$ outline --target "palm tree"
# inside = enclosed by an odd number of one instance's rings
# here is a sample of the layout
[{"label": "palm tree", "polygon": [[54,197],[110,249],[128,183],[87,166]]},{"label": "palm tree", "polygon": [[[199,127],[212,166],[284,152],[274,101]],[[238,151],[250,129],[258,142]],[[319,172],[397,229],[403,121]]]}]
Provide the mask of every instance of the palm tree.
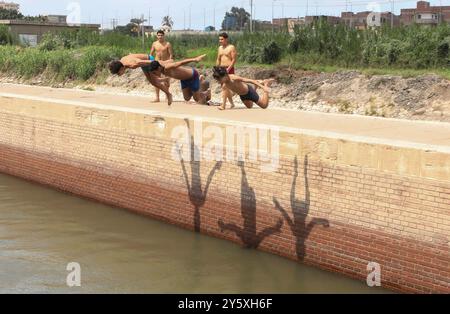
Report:
[{"label": "palm tree", "polygon": [[174,23],[171,17],[169,16],[164,16],[162,20],[162,26],[166,26],[170,28],[171,30],[172,28]]}]

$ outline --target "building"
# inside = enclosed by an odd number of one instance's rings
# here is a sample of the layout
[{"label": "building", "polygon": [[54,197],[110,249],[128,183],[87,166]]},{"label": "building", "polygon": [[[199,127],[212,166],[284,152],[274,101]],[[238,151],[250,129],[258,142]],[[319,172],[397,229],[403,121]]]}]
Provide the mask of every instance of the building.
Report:
[{"label": "building", "polygon": [[288,22],[289,18],[274,18],[272,21],[273,27],[278,30],[281,29],[286,29],[288,26]]},{"label": "building", "polygon": [[263,32],[264,31],[268,31],[273,30],[273,24],[269,21],[254,20],[253,22],[254,28],[255,31],[259,31]]},{"label": "building", "polygon": [[421,24],[419,25],[436,25],[442,22],[450,23],[450,6],[431,6],[429,2],[423,1],[417,1],[417,7],[413,9],[402,9],[400,19],[402,25]]},{"label": "building", "polygon": [[63,23],[63,24],[67,23],[67,16],[65,15],[49,15],[46,17],[48,22],[53,23]]},{"label": "building", "polygon": [[95,31],[99,31],[101,25],[97,24],[81,24],[77,26],[71,26],[66,23],[53,23],[48,21],[46,22],[40,22],[20,20],[0,20],[0,25],[6,25],[11,33],[18,37],[21,43],[32,46],[35,46],[41,42],[42,36],[46,33],[55,33],[67,30],[78,30],[82,28],[91,30]]},{"label": "building", "polygon": [[341,23],[341,17],[322,15],[317,15],[315,16],[306,16],[305,19],[305,25],[310,25],[317,22],[321,21],[325,21],[329,23],[327,24],[333,25],[337,25]]},{"label": "building", "polygon": [[278,30],[285,30],[287,29],[290,33],[294,32],[295,26],[304,26],[305,24],[305,18],[277,18],[272,20],[273,27]]},{"label": "building", "polygon": [[225,30],[234,30],[236,29],[238,25],[237,24],[237,18],[234,16],[226,15],[228,16],[225,16],[222,27],[224,31]]},{"label": "building", "polygon": [[392,25],[396,27],[400,25],[400,17],[390,12],[380,12],[380,13],[369,11],[365,11],[356,13],[352,12],[342,12],[341,17],[341,22],[348,26],[359,29],[366,29],[369,27],[376,27],[384,25]]},{"label": "building", "polygon": [[0,1],[0,9],[4,9],[9,10],[19,11],[20,7],[20,5],[15,3],[11,3],[2,1]]},{"label": "building", "polygon": [[295,18],[293,19],[288,19],[288,32],[292,34],[297,26],[300,27],[306,25],[305,18]]}]

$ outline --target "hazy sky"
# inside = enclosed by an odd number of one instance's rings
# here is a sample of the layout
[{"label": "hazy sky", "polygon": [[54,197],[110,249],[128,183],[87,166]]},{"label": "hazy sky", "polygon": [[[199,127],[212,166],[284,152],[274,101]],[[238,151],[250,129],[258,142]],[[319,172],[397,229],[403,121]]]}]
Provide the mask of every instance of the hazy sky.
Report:
[{"label": "hazy sky", "polygon": [[[225,13],[233,6],[245,7],[250,12],[250,0],[241,1],[233,0],[226,1],[210,0],[167,0],[161,1],[149,0],[81,0],[77,1],[63,0],[11,0],[21,5],[21,12],[26,15],[53,14],[76,15],[77,6],[73,6],[74,2],[79,4],[81,23],[94,23],[103,24],[105,28],[111,28],[111,19],[117,18],[120,25],[124,25],[133,17],[145,15],[146,19],[151,15],[151,25],[159,27],[163,16],[170,15],[174,21],[174,29],[188,28],[190,24],[192,29],[203,29],[205,25],[214,25],[214,15],[216,27],[220,27]],[[368,0],[321,0],[254,0],[254,19],[271,20],[272,16],[272,8],[275,17],[293,17],[304,16],[308,10],[309,14],[315,14],[340,15],[341,11],[349,10],[358,11],[370,10],[376,3],[381,11],[391,11],[391,0],[372,1]],[[400,13],[400,8],[414,8],[417,1],[410,1],[394,0],[396,13]],[[450,0],[431,0],[431,5],[450,5]]]}]

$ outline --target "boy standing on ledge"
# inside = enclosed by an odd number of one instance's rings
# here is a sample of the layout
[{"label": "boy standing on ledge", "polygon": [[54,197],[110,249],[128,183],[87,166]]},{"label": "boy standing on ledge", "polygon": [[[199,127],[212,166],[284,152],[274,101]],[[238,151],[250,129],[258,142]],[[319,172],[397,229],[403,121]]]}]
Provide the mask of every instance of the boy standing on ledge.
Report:
[{"label": "boy standing on ledge", "polygon": [[[229,43],[229,38],[228,34],[224,32],[219,35],[219,40],[220,46],[218,50],[218,56],[216,62],[216,66],[223,67],[227,69],[227,74],[235,74],[235,66],[237,59],[237,51],[234,45]],[[233,94],[224,86],[222,86],[222,98],[228,100],[230,103],[232,108],[234,107]],[[223,104],[221,108],[225,109]],[[226,107],[226,101],[225,104]]]},{"label": "boy standing on ledge", "polygon": [[[174,56],[172,47],[170,43],[165,40],[165,35],[164,31],[160,30],[157,33],[157,38],[158,40],[153,43],[151,49],[150,55],[155,56],[155,60],[158,61],[164,61],[173,60]],[[156,97],[155,102],[160,102],[160,89],[157,87],[155,87]],[[167,85],[168,88],[170,88],[170,80],[168,80]]]}]

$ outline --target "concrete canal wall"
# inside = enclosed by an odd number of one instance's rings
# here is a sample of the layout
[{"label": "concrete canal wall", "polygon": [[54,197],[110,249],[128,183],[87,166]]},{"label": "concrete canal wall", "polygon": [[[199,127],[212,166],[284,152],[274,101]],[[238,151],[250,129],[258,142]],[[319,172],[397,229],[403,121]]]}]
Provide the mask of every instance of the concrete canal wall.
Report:
[{"label": "concrete canal wall", "polygon": [[[234,136],[241,126],[249,134],[255,134],[249,123],[180,114],[169,110],[155,111],[83,102],[83,96],[74,96],[77,100],[0,94],[0,172],[16,176],[104,203],[128,209],[173,224],[213,236],[230,240],[251,248],[256,248],[365,281],[370,271],[369,263],[378,263],[381,268],[381,280],[384,287],[404,292],[450,293],[450,152],[440,145],[437,149],[427,149],[417,145],[392,145],[346,136],[324,136],[296,128],[280,126],[277,132],[261,124],[256,132],[258,142],[245,141],[246,157],[241,163],[230,156],[239,149],[239,141],[250,137]],[[221,163],[198,153],[207,151],[218,153],[229,154]],[[269,162],[263,158],[266,149],[280,157]],[[189,133],[184,144],[176,144],[175,138],[181,139],[186,129]],[[212,138],[219,139],[220,145],[212,146]],[[189,160],[191,155],[203,158]],[[265,111],[271,115],[277,111]]]}]

